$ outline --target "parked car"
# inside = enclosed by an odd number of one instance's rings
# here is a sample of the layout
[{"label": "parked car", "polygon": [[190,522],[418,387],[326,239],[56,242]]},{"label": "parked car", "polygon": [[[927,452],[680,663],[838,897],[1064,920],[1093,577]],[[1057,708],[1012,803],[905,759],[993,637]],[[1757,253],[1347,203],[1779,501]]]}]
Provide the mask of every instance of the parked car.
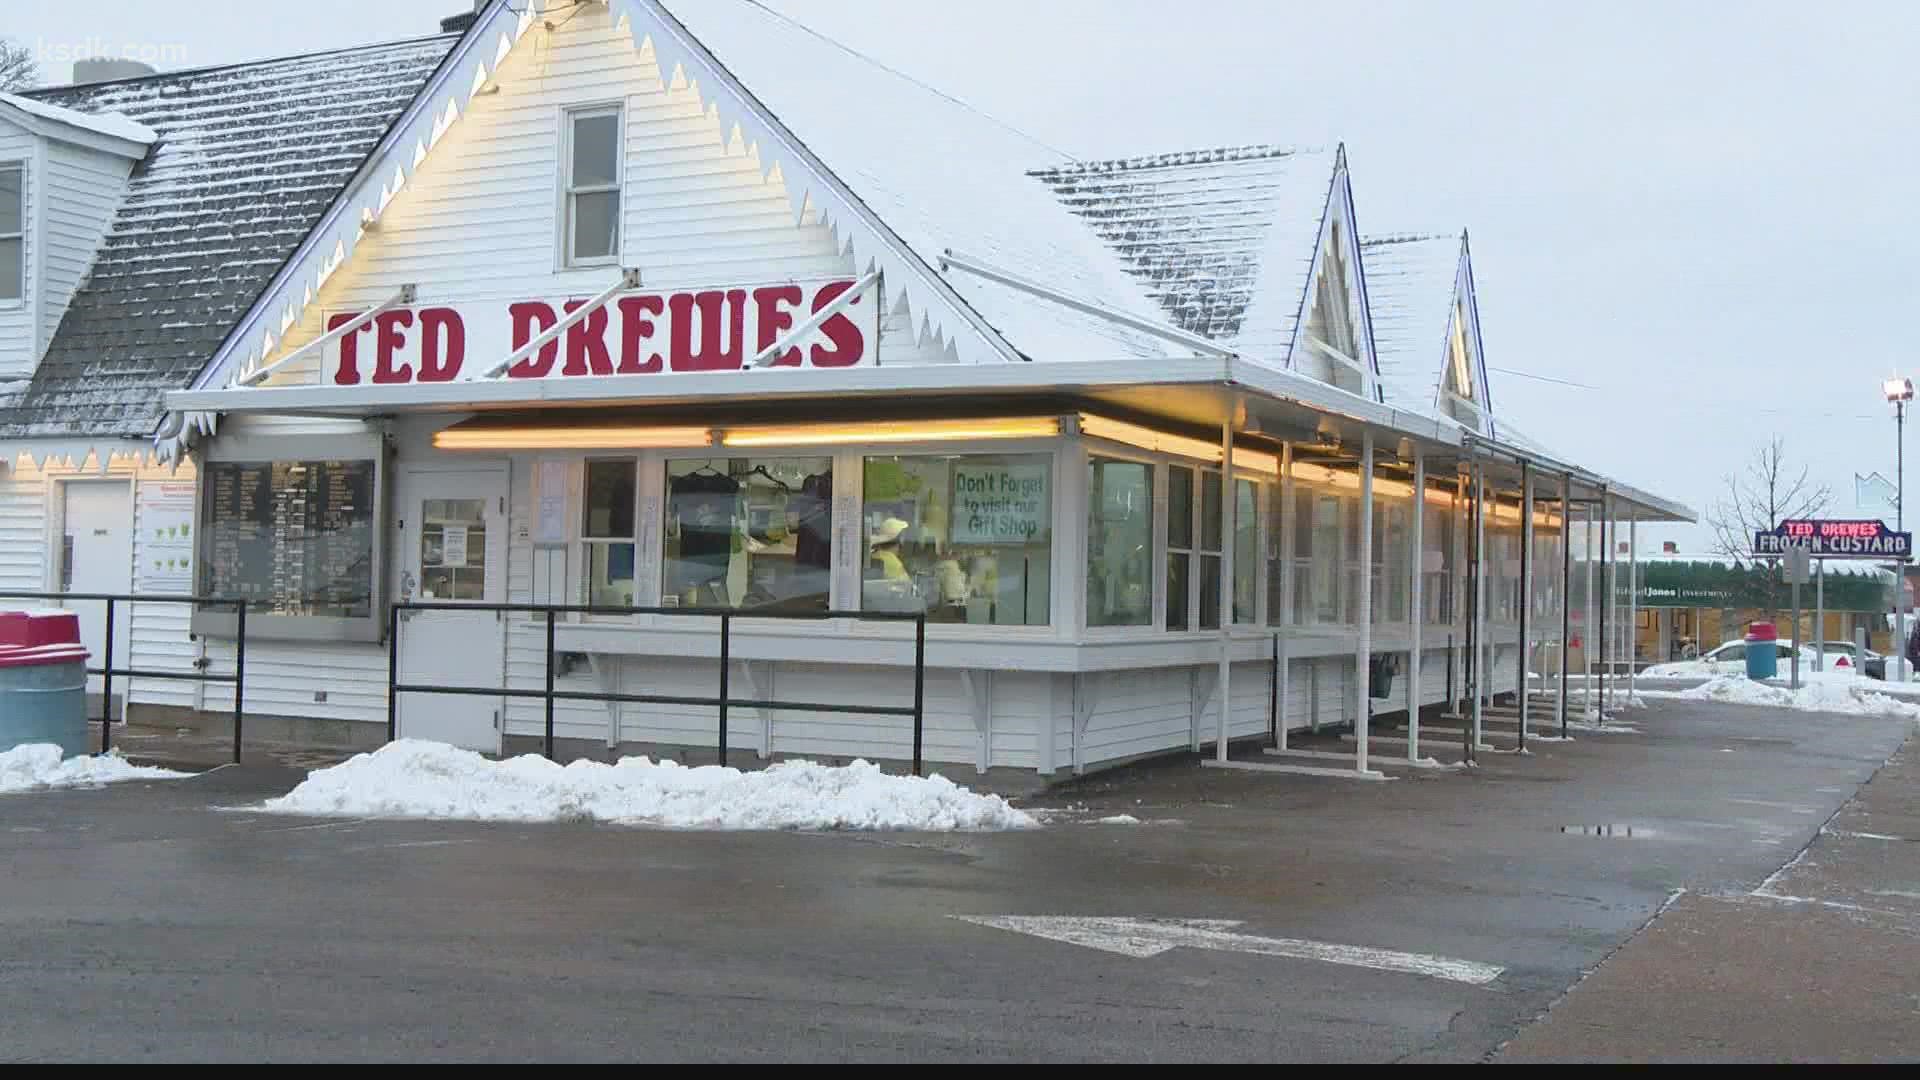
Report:
[{"label": "parked car", "polygon": [[1826,641],[1819,644],[1825,655],[1827,669],[1833,670],[1836,656],[1846,656],[1849,665],[1855,668],[1858,673],[1874,679],[1884,680],[1886,676],[1886,661],[1883,655],[1868,649],[1863,656],[1859,655],[1854,643],[1849,641]]},{"label": "parked car", "polygon": [[[1714,671],[1725,674],[1744,674],[1746,670],[1746,655],[1747,643],[1742,639],[1721,644],[1700,658],[1701,662],[1711,665]],[[1791,642],[1779,641],[1774,644],[1778,651],[1778,667],[1783,674],[1792,662],[1794,646]],[[1809,646],[1801,646],[1799,652],[1803,671],[1811,671],[1815,656],[1814,650]]]}]

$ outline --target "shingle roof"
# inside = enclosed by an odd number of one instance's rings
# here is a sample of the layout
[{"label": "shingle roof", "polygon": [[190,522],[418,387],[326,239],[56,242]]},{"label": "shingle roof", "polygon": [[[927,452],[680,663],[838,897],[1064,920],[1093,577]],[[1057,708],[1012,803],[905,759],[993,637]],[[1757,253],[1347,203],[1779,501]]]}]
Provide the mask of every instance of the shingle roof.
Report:
[{"label": "shingle roof", "polygon": [[82,434],[134,437],[150,434],[163,414],[162,392],[187,386],[452,46],[458,35],[438,35],[356,49],[33,92],[34,100],[93,114],[119,113],[158,132],[161,139],[135,173],[88,277],[76,292],[31,382],[0,391],[0,438]]},{"label": "shingle roof", "polygon": [[1436,415],[1440,377],[1445,365],[1448,331],[1461,255],[1461,238],[1457,235],[1401,234],[1363,238],[1361,248],[1372,314],[1375,351],[1387,404]]},{"label": "shingle roof", "polygon": [[1284,289],[1293,302],[1274,306],[1292,313],[1305,287],[1336,165],[1334,153],[1255,145],[1065,165],[1031,172],[1105,240],[1175,326],[1224,342],[1237,342],[1253,357],[1282,360],[1292,341],[1292,315],[1276,326],[1249,325],[1255,299],[1263,290]]}]

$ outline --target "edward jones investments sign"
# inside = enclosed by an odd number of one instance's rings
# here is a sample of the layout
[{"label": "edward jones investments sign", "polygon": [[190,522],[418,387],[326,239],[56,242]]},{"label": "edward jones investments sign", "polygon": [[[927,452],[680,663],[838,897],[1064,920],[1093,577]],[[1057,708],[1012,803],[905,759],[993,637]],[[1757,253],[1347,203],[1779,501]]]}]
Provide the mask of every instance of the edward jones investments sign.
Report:
[{"label": "edward jones investments sign", "polygon": [[[851,279],[670,292],[634,292],[616,296],[505,372],[511,380],[736,370],[854,285]],[[584,305],[585,299],[476,302],[388,310],[327,346],[322,375],[326,385],[441,383],[479,376]],[[844,368],[870,363],[878,332],[878,305],[863,295],[772,362],[774,367]],[[333,312],[324,321],[329,332],[356,320],[359,312]]]},{"label": "edward jones investments sign", "polygon": [[1799,519],[1782,522],[1772,530],[1755,532],[1753,553],[1763,556],[1783,554],[1790,547],[1804,547],[1811,556],[1820,557],[1875,559],[1908,559],[1912,552],[1912,533],[1889,530],[1882,521],[1874,520]]}]

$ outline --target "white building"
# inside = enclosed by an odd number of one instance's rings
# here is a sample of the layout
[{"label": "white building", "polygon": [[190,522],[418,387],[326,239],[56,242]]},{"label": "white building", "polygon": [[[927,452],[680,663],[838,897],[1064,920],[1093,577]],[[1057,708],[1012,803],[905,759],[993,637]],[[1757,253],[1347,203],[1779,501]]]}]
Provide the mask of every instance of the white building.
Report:
[{"label": "white building", "polygon": [[[481,12],[182,390],[167,392],[157,447],[197,466],[196,583],[204,594],[250,598],[248,713],[341,722],[365,738],[385,737],[391,600],[730,610],[732,698],[901,705],[914,696],[912,637],[897,624],[753,618],[752,612],[911,611],[927,615],[925,755],[931,762],[1054,772],[1305,726],[1358,720],[1372,655],[1418,652],[1418,700],[1458,696],[1471,632],[1483,692],[1513,687],[1522,607],[1537,615],[1528,642],[1556,640],[1558,502],[1607,502],[1614,518],[1689,519],[1688,511],[1505,437],[1489,398],[1463,237],[1439,260],[1361,241],[1343,153],[1248,147],[1089,163],[1058,160],[964,109],[735,0],[615,2],[547,17],[495,1]],[[666,613],[561,616],[553,629],[562,690],[694,699],[715,694],[717,618]],[[401,683],[543,688],[548,627],[537,612],[406,612],[395,671]],[[757,752],[905,758],[913,737],[901,717],[734,707],[727,743]],[[565,701],[555,709],[559,736],[611,746],[713,747],[719,718],[709,704]],[[493,751],[545,728],[539,699],[409,694],[397,703],[399,730]],[[232,620],[208,610],[194,617],[212,664],[227,662]],[[1522,477],[1532,485],[1537,558],[1522,567]],[[1484,536],[1466,523],[1476,469],[1487,485]],[[1405,709],[1409,678],[1375,708]],[[136,653],[176,642],[134,633]]]}]

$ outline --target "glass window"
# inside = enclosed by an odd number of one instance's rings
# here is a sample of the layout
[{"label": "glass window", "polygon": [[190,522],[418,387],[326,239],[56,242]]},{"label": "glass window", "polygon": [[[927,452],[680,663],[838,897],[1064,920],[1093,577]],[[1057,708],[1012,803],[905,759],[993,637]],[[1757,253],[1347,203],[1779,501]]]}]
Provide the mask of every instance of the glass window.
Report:
[{"label": "glass window", "polygon": [[932,455],[865,458],[863,478],[863,520],[865,541],[860,602],[864,610],[925,611],[930,621],[984,625],[1045,625],[1049,622],[1051,575],[1051,457],[1047,455]]},{"label": "glass window", "polygon": [[1409,523],[1412,508],[1406,501],[1378,495],[1375,501],[1374,528],[1372,606],[1375,621],[1399,622],[1407,619],[1409,576]]},{"label": "glass window", "polygon": [[1221,559],[1223,528],[1222,476],[1215,472],[1202,472],[1201,477],[1201,498],[1200,549],[1197,557],[1199,570],[1199,628],[1216,630],[1221,624],[1220,596],[1221,580]]},{"label": "glass window", "polygon": [[1342,527],[1342,499],[1323,490],[1308,489],[1300,493],[1303,508],[1302,521],[1311,538],[1304,567],[1306,573],[1303,580],[1308,587],[1303,597],[1309,617],[1302,621],[1320,623],[1340,623],[1343,615],[1341,599],[1344,567],[1344,533]]},{"label": "glass window", "polygon": [[1453,600],[1452,572],[1455,519],[1450,493],[1434,490],[1430,485],[1425,506],[1422,600],[1426,624],[1443,625],[1452,622]]},{"label": "glass window", "polygon": [[831,592],[832,461],[827,457],[681,459],[668,463],[662,605],[801,611],[827,610]]},{"label": "glass window", "polygon": [[427,499],[422,502],[420,535],[421,599],[426,600],[480,601],[485,599],[485,532],[484,499]]},{"label": "glass window", "polygon": [[571,264],[612,261],[619,253],[621,126],[621,110],[617,107],[570,111],[567,115],[566,236],[566,263]]},{"label": "glass window", "polygon": [[1179,466],[1169,466],[1167,528],[1168,540],[1165,606],[1165,628],[1170,631],[1189,629],[1190,569],[1193,556],[1193,515],[1194,509],[1193,486],[1193,470]]},{"label": "glass window", "polygon": [[1253,481],[1236,479],[1235,537],[1234,550],[1233,621],[1237,624],[1249,624],[1256,621],[1257,585],[1259,578],[1259,520],[1257,514],[1257,484]]},{"label": "glass window", "polygon": [[1295,621],[1292,612],[1287,608],[1282,570],[1288,554],[1285,541],[1285,530],[1292,522],[1293,515],[1288,512],[1285,488],[1277,484],[1272,490],[1269,501],[1267,540],[1268,547],[1267,578],[1267,623],[1275,626]]},{"label": "glass window", "polygon": [[21,299],[24,293],[24,167],[0,168],[0,300]]},{"label": "glass window", "polygon": [[582,536],[586,556],[587,602],[597,606],[633,606],[636,593],[636,505],[638,466],[634,460],[589,460],[585,466]]},{"label": "glass window", "polygon": [[1094,457],[1089,464],[1089,493],[1087,626],[1140,626],[1152,623],[1153,549],[1153,465]]}]

